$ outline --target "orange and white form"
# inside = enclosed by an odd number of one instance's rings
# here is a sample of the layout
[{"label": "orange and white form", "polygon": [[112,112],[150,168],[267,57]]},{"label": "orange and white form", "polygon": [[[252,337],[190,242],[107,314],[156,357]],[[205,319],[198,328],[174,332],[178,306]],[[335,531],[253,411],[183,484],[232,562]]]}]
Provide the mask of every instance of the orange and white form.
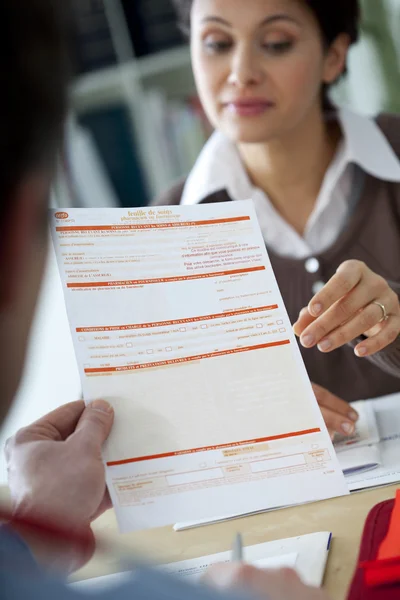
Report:
[{"label": "orange and white form", "polygon": [[75,209],[51,213],[51,226],[86,403],[98,398],[107,399],[115,408],[115,424],[104,449],[107,481],[122,532],[229,514],[243,513],[323,499],[348,493],[345,481],[311,388],[269,260],[251,201],[196,206],[131,209]]}]

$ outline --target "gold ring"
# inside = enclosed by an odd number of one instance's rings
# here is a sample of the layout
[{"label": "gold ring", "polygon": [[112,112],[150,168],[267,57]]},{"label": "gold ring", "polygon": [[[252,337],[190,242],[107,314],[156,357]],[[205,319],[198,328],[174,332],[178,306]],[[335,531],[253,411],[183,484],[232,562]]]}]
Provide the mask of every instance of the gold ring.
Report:
[{"label": "gold ring", "polygon": [[387,312],[386,307],[381,303],[377,301],[375,301],[372,303],[380,307],[382,311],[382,317],[379,322],[380,323],[381,323],[388,320],[389,316]]}]

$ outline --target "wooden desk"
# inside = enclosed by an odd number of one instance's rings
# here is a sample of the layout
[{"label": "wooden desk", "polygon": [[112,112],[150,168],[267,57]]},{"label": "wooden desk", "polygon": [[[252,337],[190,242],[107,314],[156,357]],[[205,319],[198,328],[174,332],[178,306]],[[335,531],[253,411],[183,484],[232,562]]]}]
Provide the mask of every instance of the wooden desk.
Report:
[{"label": "wooden desk", "polygon": [[[100,518],[94,525],[96,534],[120,542],[127,549],[131,548],[157,558],[162,562],[171,562],[198,557],[230,549],[235,535],[239,531],[243,533],[245,546],[320,531],[333,531],[333,540],[325,580],[325,587],[333,600],[344,600],[352,577],[357,558],[360,539],[366,517],[371,508],[377,503],[394,497],[397,485],[374,490],[313,504],[295,507],[197,529],[176,533],[170,527],[161,529],[135,533],[117,537],[117,529],[114,513],[110,512]],[[87,567],[78,573],[76,578],[80,579],[118,572],[120,567],[113,557],[105,559],[93,559]]]}]

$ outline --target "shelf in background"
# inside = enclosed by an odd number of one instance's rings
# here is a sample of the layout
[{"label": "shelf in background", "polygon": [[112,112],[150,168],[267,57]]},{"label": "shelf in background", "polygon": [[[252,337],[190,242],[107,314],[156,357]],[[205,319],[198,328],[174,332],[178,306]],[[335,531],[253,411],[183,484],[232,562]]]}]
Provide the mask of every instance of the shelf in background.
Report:
[{"label": "shelf in background", "polygon": [[188,46],[184,45],[166,51],[157,53],[136,59],[136,64],[139,72],[142,77],[151,77],[181,68],[185,68],[190,66],[190,51]]},{"label": "shelf in background", "polygon": [[111,97],[120,95],[123,87],[123,81],[125,76],[137,77],[143,79],[160,75],[164,75],[176,70],[190,67],[190,52],[188,46],[184,46],[147,56],[133,59],[123,64],[118,64],[80,76],[75,82],[72,87],[72,97],[73,101],[78,103],[99,96],[107,99]]},{"label": "shelf in background", "polygon": [[71,90],[73,102],[90,97],[94,97],[98,94],[107,94],[115,89],[118,93],[122,86],[122,69],[128,69],[134,73],[134,64],[130,64],[122,67],[119,65],[115,65],[79,76],[73,84]]}]

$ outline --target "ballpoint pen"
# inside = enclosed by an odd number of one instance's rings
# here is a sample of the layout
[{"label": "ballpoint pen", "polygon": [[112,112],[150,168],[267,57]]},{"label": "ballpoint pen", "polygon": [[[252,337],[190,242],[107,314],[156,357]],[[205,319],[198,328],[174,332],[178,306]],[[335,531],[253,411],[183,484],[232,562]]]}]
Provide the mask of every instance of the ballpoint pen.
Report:
[{"label": "ballpoint pen", "polygon": [[231,557],[232,562],[242,562],[243,560],[243,546],[242,537],[240,533],[239,532],[236,536],[233,547],[232,552],[232,559]]}]

